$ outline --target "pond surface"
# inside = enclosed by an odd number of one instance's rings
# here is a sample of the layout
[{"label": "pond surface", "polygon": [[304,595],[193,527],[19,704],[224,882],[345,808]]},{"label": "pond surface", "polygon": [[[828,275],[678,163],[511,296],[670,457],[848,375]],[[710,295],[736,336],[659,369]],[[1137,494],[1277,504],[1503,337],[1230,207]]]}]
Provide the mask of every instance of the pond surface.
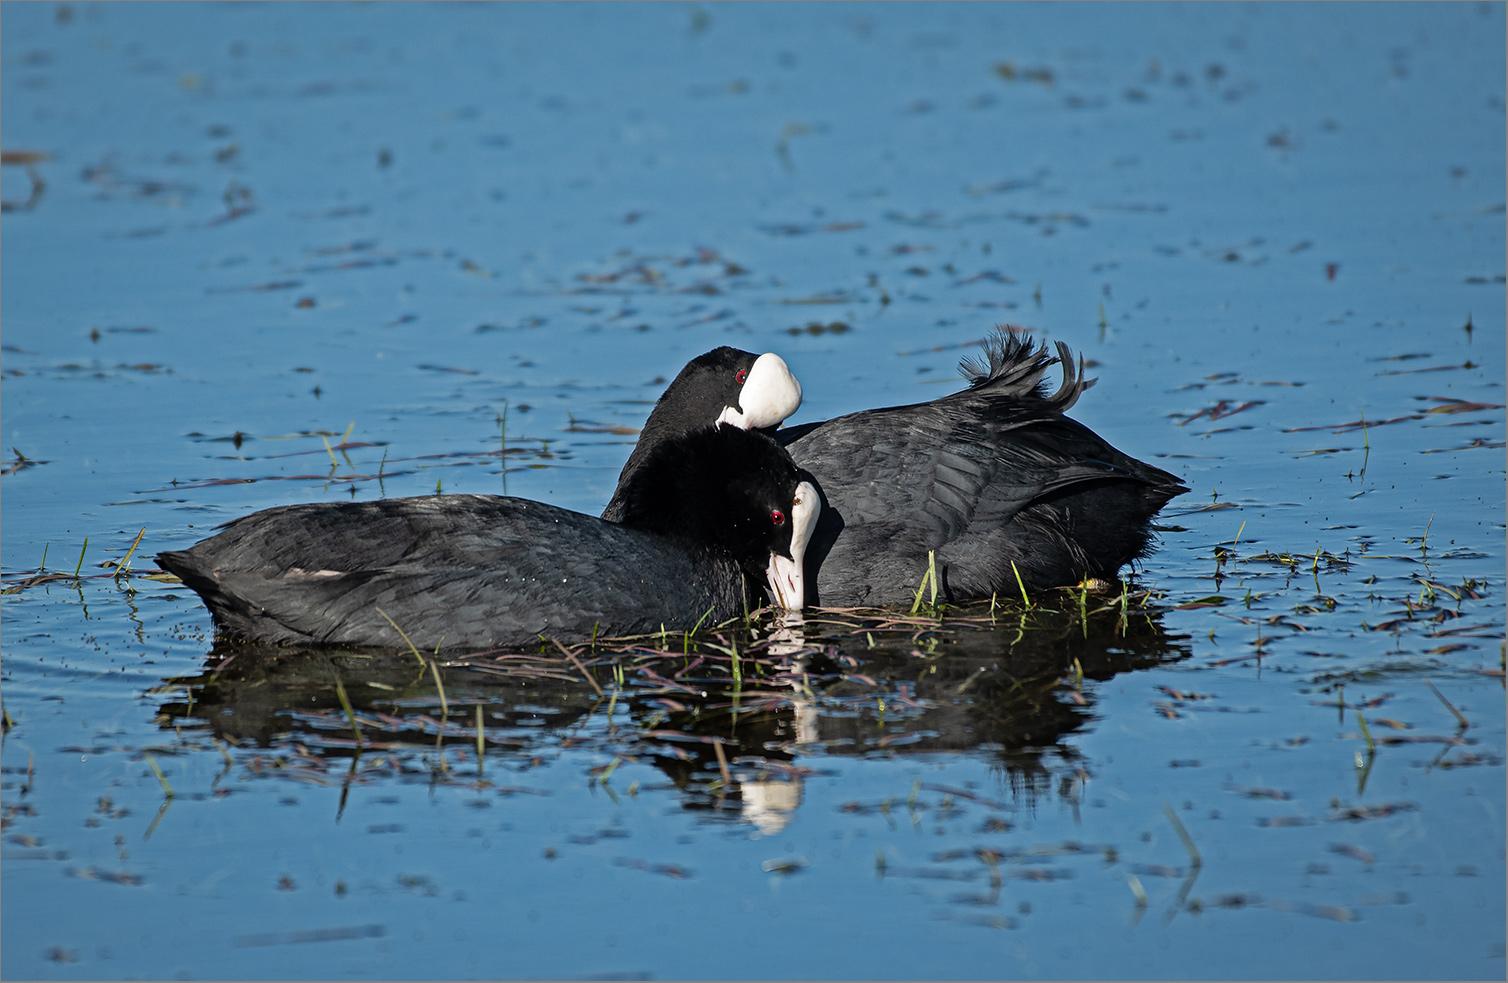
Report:
[{"label": "pond surface", "polygon": [[[872,977],[1504,977],[1504,938],[1504,4],[1406,5],[3,5],[3,580],[3,976],[31,978]],[[154,575],[152,555],[202,539],[215,524],[275,504],[450,492],[505,492],[598,513],[652,401],[685,360],[720,344],[784,355],[808,393],[794,423],[951,392],[957,363],[999,322],[1070,344],[1100,380],[1072,413],[1127,452],[1178,473],[1192,488],[1161,516],[1160,549],[1113,595],[1066,591],[932,612],[807,613],[806,624],[461,659],[216,647],[208,614],[189,590]]]}]

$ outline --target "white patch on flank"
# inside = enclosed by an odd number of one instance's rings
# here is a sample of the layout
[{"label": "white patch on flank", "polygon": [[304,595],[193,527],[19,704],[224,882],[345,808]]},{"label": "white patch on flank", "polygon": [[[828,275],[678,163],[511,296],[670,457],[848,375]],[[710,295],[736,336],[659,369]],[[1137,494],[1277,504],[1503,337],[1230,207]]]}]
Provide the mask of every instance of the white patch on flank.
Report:
[{"label": "white patch on flank", "polygon": [[289,568],[283,576],[294,579],[306,579],[342,576],[344,572],[335,570],[325,569],[314,571],[307,571],[300,568]]},{"label": "white patch on flank", "polygon": [[717,419],[716,423],[727,423],[743,429],[761,429],[781,423],[800,407],[802,400],[801,386],[781,357],[773,353],[765,353],[758,357],[749,371],[739,399],[742,411],[728,406]]},{"label": "white patch on flank", "polygon": [[809,482],[802,482],[798,487],[792,504],[790,520],[792,532],[789,558],[772,553],[767,571],[771,597],[777,606],[792,610],[801,610],[804,606],[804,574],[803,567],[804,553],[820,513],[820,501],[815,487]]}]

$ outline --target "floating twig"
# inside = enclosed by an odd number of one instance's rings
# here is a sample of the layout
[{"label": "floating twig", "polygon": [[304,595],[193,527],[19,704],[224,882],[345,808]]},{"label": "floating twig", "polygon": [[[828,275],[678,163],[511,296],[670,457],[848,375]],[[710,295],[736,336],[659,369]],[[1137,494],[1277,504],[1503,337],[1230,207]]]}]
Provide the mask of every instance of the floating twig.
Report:
[{"label": "floating twig", "polygon": [[721,775],[725,786],[731,786],[733,781],[725,754],[721,742],[713,741],[712,745],[719,764]]},{"label": "floating twig", "polygon": [[483,724],[483,710],[481,704],[476,704],[475,709],[476,743],[477,753],[477,771],[479,776],[483,773],[485,742]]},{"label": "floating twig", "polygon": [[1371,735],[1363,714],[1359,708],[1356,715],[1364,738],[1366,742],[1369,754],[1375,753],[1375,742]]},{"label": "floating twig", "polygon": [[937,593],[938,589],[935,559],[935,551],[928,550],[928,566],[916,593],[914,601],[909,613],[912,616],[916,616],[922,605],[921,597],[930,583],[930,601],[931,613],[935,615],[937,611]]},{"label": "floating twig", "polygon": [[1170,821],[1188,853],[1193,867],[1198,868],[1202,867],[1202,858],[1191,836],[1171,806],[1165,803],[1164,812]]},{"label": "floating twig", "polygon": [[124,574],[129,570],[129,562],[145,533],[145,527],[143,527],[136,537],[126,555],[121,560],[117,562],[114,575],[118,578]]},{"label": "floating twig", "polygon": [[606,695],[601,687],[576,656],[557,639],[550,639],[573,664],[600,697]]},{"label": "floating twig", "polygon": [[440,675],[437,661],[433,660],[428,660],[428,664],[437,687],[438,693],[440,699],[442,715],[442,721],[448,717],[448,705],[442,680]]},{"label": "floating twig", "polygon": [[362,743],[364,739],[360,729],[351,703],[338,675],[335,680],[335,685],[337,696],[349,722],[358,745]]},{"label": "floating twig", "polygon": [[165,775],[150,753],[143,752],[143,757],[149,765],[164,789],[166,797],[170,799],[174,798],[175,794],[172,787],[166,778]]},{"label": "floating twig", "polygon": [[1014,560],[1012,560],[1011,565],[1020,590],[1023,602],[1027,609],[1030,609],[1032,605],[1029,599],[1020,573]]},{"label": "floating twig", "polygon": [[1426,678],[1423,680],[1431,690],[1452,713],[1458,721],[1461,732],[1469,728],[1470,724],[1461,712],[1433,685],[1431,681]]},{"label": "floating twig", "polygon": [[426,660],[419,652],[416,647],[403,630],[397,625],[395,621],[380,608],[376,608],[377,612],[397,631],[421,665],[424,665]]}]

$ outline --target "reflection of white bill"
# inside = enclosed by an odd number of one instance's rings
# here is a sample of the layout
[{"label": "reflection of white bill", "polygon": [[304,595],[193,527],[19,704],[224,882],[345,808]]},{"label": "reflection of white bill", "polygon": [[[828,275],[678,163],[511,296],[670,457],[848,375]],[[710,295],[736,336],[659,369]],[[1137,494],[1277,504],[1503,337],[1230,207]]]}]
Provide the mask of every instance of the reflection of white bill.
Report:
[{"label": "reflection of white bill", "polygon": [[[763,835],[772,835],[784,829],[801,803],[803,781],[799,777],[786,781],[760,779],[740,782],[743,816],[754,824]],[[800,654],[807,646],[804,631],[804,618],[800,610],[784,610],[777,613],[768,651],[775,656],[783,658],[794,656],[790,668],[795,679],[800,680],[806,667],[806,657]],[[791,703],[794,714],[796,746],[815,744],[819,739],[819,711],[810,690],[793,681]]]},{"label": "reflection of white bill", "polygon": [[796,744],[801,745],[811,745],[820,742],[819,725],[820,716],[814,700],[803,697],[793,700],[796,729]]},{"label": "reflection of white bill", "polygon": [[801,803],[802,787],[800,780],[788,781],[750,781],[741,783],[739,789],[742,800],[742,815],[754,824],[763,835],[772,835],[781,831],[788,825],[793,814]]},{"label": "reflection of white bill", "polygon": [[[777,616],[775,629],[772,633],[769,651],[774,655],[786,658],[797,655],[791,666],[792,672],[799,678],[806,668],[806,657],[798,654],[808,647],[804,635],[804,617],[800,611],[782,611]],[[819,713],[811,691],[792,682],[793,695],[791,701],[795,719],[795,744],[808,745],[819,742]]]},{"label": "reflection of white bill", "polygon": [[777,612],[774,621],[774,629],[771,633],[769,650],[772,655],[784,658],[799,652],[806,644],[804,636],[804,616],[800,610],[784,609]]}]

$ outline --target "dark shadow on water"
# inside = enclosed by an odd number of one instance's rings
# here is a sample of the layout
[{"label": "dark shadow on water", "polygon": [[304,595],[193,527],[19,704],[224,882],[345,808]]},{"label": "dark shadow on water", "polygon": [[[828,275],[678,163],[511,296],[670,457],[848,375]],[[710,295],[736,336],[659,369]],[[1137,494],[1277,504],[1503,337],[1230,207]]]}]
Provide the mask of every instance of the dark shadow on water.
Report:
[{"label": "dark shadow on water", "polygon": [[[166,680],[158,723],[233,744],[253,772],[338,783],[392,779],[507,787],[535,765],[574,748],[610,754],[613,762],[591,774],[606,787],[620,762],[652,763],[679,789],[684,807],[753,822],[768,832],[782,827],[799,804],[802,781],[835,759],[960,751],[988,756],[1014,799],[1030,805],[1078,768],[1076,751],[1065,741],[1095,717],[1094,682],[1189,656],[1188,638],[1167,633],[1158,614],[1111,602],[1082,616],[1075,595],[1063,591],[1061,610],[975,607],[948,610],[941,621],[892,611],[810,611],[802,624],[636,640],[432,659],[409,652],[304,649],[222,644],[210,652],[200,676]],[[486,755],[478,768],[479,733]]]}]

